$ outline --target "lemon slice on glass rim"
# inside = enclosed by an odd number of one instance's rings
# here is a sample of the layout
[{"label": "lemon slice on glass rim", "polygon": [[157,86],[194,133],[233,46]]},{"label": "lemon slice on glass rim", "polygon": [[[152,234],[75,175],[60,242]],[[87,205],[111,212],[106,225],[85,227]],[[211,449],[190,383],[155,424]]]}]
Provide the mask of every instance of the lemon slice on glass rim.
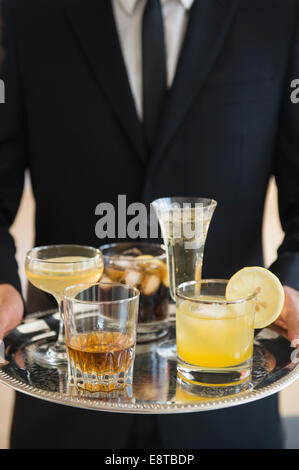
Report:
[{"label": "lemon slice on glass rim", "polygon": [[270,271],[262,267],[245,267],[232,276],[227,285],[226,290],[226,297],[228,301],[231,301],[245,298],[255,292],[257,293],[257,301],[254,326],[257,329],[264,328],[274,322],[280,316],[284,303],[285,297],[284,290],[278,278]]}]

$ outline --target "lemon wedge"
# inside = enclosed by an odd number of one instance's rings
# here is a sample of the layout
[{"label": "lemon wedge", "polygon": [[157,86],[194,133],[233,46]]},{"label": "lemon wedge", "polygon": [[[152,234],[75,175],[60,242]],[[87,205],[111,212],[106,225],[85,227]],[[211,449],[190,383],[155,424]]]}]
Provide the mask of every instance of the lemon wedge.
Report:
[{"label": "lemon wedge", "polygon": [[257,329],[264,328],[274,322],[279,316],[283,308],[285,297],[284,290],[278,278],[273,273],[266,269],[261,267],[245,267],[232,276],[227,285],[226,292],[227,301],[245,298],[256,292],[257,294],[257,301],[254,327]]}]

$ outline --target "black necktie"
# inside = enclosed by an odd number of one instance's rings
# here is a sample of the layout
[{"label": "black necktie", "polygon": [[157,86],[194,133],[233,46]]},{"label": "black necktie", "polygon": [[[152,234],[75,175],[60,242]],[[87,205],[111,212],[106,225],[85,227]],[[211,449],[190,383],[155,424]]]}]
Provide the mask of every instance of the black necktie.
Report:
[{"label": "black necktie", "polygon": [[147,4],[145,8],[143,19],[143,33],[142,42],[143,64],[143,120],[145,132],[148,144],[151,147],[154,141],[156,132],[163,109],[167,86],[166,56],[164,34],[163,19],[160,0],[147,0]]}]

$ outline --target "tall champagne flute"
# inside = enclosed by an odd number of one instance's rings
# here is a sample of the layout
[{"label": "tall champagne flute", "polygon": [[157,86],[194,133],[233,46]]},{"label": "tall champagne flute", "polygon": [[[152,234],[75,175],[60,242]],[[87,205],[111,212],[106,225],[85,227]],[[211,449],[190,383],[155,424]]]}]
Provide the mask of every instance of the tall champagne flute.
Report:
[{"label": "tall champagne flute", "polygon": [[[176,288],[182,283],[196,280],[201,281],[204,249],[209,226],[218,202],[211,199],[199,198],[168,197],[158,199],[152,202],[152,204],[158,218],[165,246],[167,257],[167,263],[169,275],[170,291],[171,298],[176,302]],[[159,347],[159,352],[170,359],[176,357],[176,346],[175,341],[169,341],[162,343]]]},{"label": "tall champagne flute", "polygon": [[52,246],[36,247],[29,251],[26,256],[25,267],[26,274],[30,283],[39,289],[54,296],[58,304],[60,315],[60,320],[58,337],[56,343],[43,345],[36,349],[35,354],[35,359],[38,364],[47,367],[58,367],[67,364],[67,354],[64,333],[63,308],[63,294],[65,289],[70,286],[85,283],[97,283],[103,274],[104,267],[103,258],[100,250],[91,247],[78,245],[54,245]]}]

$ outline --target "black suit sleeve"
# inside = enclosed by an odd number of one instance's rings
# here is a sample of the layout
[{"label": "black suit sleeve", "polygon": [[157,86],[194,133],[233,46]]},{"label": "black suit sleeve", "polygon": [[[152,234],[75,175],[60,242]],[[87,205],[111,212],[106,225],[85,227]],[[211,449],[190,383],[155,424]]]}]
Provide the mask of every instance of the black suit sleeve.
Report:
[{"label": "black suit sleeve", "polygon": [[0,32],[1,36],[0,45],[0,79],[5,90],[5,102],[0,103],[0,281],[12,284],[21,292],[21,288],[15,256],[15,248],[14,241],[9,232],[9,228],[13,222],[17,212],[22,194],[24,181],[25,161],[24,127],[22,116],[21,94],[18,80],[17,51],[13,39],[13,24],[10,12],[11,2],[5,0],[0,3]]},{"label": "black suit sleeve", "polygon": [[280,278],[283,284],[288,285],[299,290],[299,105],[292,102],[291,97],[292,89],[291,84],[295,79],[299,79],[299,14],[297,16],[296,30],[292,44],[293,50],[291,55],[288,74],[286,78],[286,89],[283,104],[278,137],[278,141],[274,172],[278,188],[280,218],[285,235],[284,240],[278,251],[278,257],[276,261],[270,269]]}]

